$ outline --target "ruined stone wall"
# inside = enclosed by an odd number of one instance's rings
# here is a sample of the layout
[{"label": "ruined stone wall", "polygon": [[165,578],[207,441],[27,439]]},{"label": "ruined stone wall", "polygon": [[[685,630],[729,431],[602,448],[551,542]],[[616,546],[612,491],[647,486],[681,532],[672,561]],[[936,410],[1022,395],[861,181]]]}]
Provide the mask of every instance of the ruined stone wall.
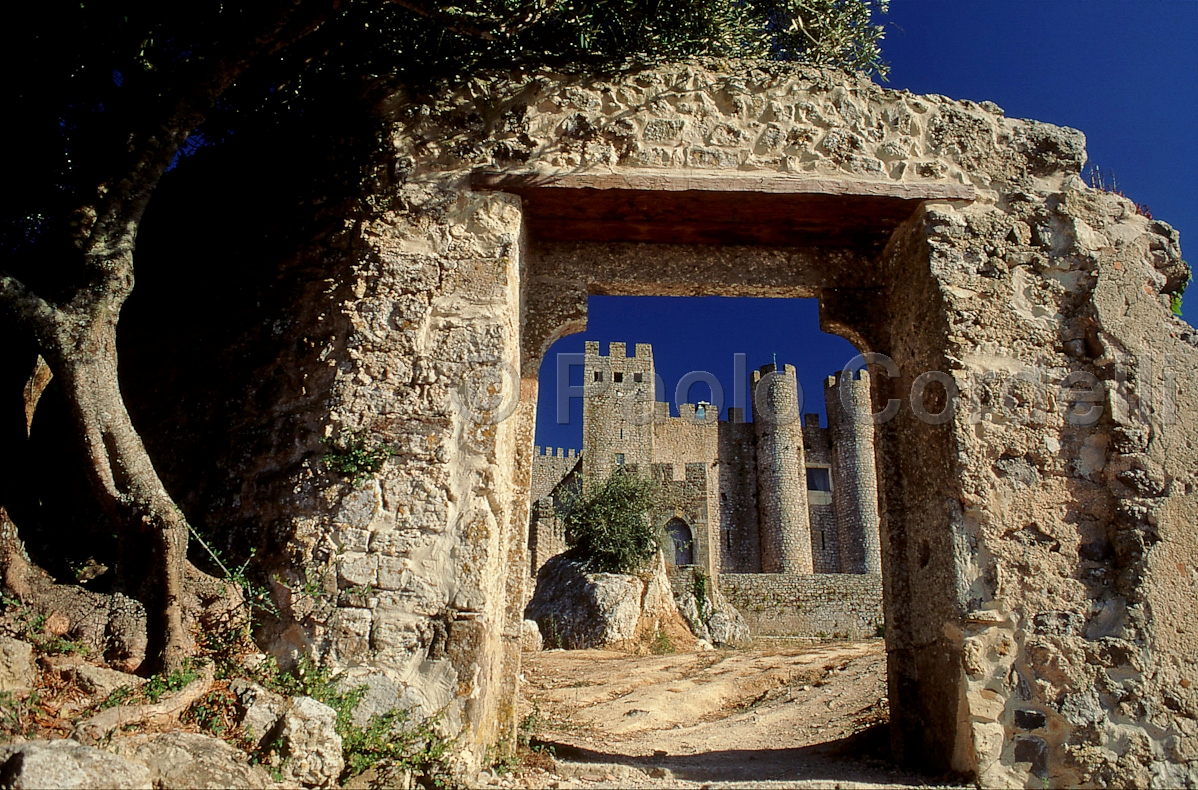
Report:
[{"label": "ruined stone wall", "polygon": [[[1194,561],[1192,468],[1176,465],[1191,456],[1195,391],[1187,379],[1170,380],[1165,359],[1188,366],[1196,362],[1192,328],[1170,315],[1160,293],[1187,275],[1173,230],[1143,217],[1122,197],[1092,190],[1056,158],[1059,144],[1034,150],[1022,175],[1001,171],[1013,181],[990,199],[964,205],[931,204],[897,233],[886,256],[890,328],[875,337],[899,367],[873,401],[879,413],[890,396],[904,399],[897,417],[879,427],[879,462],[884,471],[883,524],[892,714],[926,725],[892,729],[899,751],[953,752],[953,764],[977,769],[984,784],[1183,783],[1198,701],[1192,694],[1194,634],[1160,617],[1195,599]],[[963,160],[981,156],[975,134],[994,140],[997,123],[972,112],[942,115],[946,135]],[[938,705],[917,689],[929,681],[960,693]],[[944,412],[946,387],[960,393],[957,408]]]},{"label": "ruined stone wall", "polygon": [[[900,758],[978,774],[983,786],[1198,784],[1198,634],[1190,625],[1198,592],[1197,383],[1182,373],[1198,368],[1198,337],[1165,303],[1188,276],[1173,229],[1138,215],[1130,200],[1090,189],[1076,176],[1085,158],[1081,133],[1006,117],[997,106],[887,90],[845,75],[773,65],[724,64],[733,75],[686,63],[607,79],[529,73],[506,78],[489,95],[470,90],[421,104],[400,96],[379,106],[394,131],[365,220],[354,222],[344,264],[313,285],[286,328],[300,350],[282,385],[265,375],[255,396],[285,404],[321,430],[295,434],[265,423],[254,454],[228,464],[242,479],[237,509],[257,514],[275,547],[274,593],[284,614],[264,638],[275,652],[316,652],[381,676],[426,711],[446,708],[446,727],[460,731],[463,760],[479,761],[490,743],[513,737],[538,365],[551,341],[584,325],[586,294],[818,296],[823,327],[895,360],[897,377],[873,370],[875,413],[893,397],[902,407],[876,434],[892,729]],[[535,201],[470,188],[473,169],[705,175],[704,170],[744,179],[741,193],[782,179],[832,198],[889,191],[943,190],[900,226],[884,250],[842,239],[785,247],[742,241],[728,247],[536,239],[525,221]],[[360,429],[398,452],[374,478],[355,486],[323,467],[321,434]],[[928,423],[910,409],[917,379],[931,408],[945,385],[919,377],[930,370],[944,372],[965,405],[940,423]],[[1092,425],[1066,423],[1062,400],[1090,397],[1102,412]],[[1094,375],[1100,386],[1063,395],[1060,386],[1073,373]],[[323,592],[311,597],[307,573]]]},{"label": "ruined stone wall", "polygon": [[529,573],[526,595],[531,598],[539,569],[551,558],[567,549],[564,525],[558,513],[557,497],[561,492],[559,487],[566,486],[576,489],[581,479],[581,456],[575,449],[543,448],[538,446],[533,449],[530,491],[531,508],[528,539]]},{"label": "ruined stone wall", "polygon": [[767,573],[812,573],[810,524],[807,499],[802,426],[798,412],[796,371],[793,365],[786,365],[779,371],[771,364],[754,372],[752,386],[754,402],[754,426],[757,444],[758,511],[761,546],[761,571]]},{"label": "ruined stone wall", "polygon": [[720,591],[744,617],[753,636],[795,636],[821,638],[864,639],[881,636],[884,626],[881,577],[877,575],[855,574],[723,574],[719,582]]}]

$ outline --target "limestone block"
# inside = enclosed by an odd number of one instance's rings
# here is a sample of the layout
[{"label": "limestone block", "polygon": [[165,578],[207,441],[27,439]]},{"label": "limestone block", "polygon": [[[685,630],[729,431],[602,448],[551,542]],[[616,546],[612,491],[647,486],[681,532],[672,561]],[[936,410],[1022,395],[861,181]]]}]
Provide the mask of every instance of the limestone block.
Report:
[{"label": "limestone block", "polygon": [[329,620],[329,637],[336,660],[342,662],[367,659],[370,651],[370,638],[373,619],[373,614],[369,609],[352,607],[340,607]]},{"label": "limestone block", "polygon": [[153,775],[154,787],[160,790],[222,790],[226,788],[250,788],[257,790],[276,787],[270,776],[260,765],[251,765],[245,753],[214,737],[201,733],[170,732],[158,734],[144,734],[118,739],[114,744],[117,754],[146,765]]},{"label": "limestone block", "polygon": [[301,696],[293,699],[282,718],[279,734],[282,755],[285,759],[280,769],[285,781],[294,781],[306,787],[329,787],[335,785],[344,767],[341,736],[335,731],[336,711],[310,697]]},{"label": "limestone block", "polygon": [[363,529],[367,528],[382,509],[382,495],[378,481],[372,479],[344,497],[334,519],[337,524]]},{"label": "limestone block", "polygon": [[370,530],[339,526],[334,531],[334,540],[342,551],[364,553],[368,551],[372,534]]},{"label": "limestone block", "polygon": [[236,679],[231,682],[229,688],[237,696],[239,716],[238,722],[242,727],[247,737],[258,746],[266,742],[287,708],[286,698],[267,690],[256,683],[242,679]]},{"label": "limestone block", "polygon": [[70,740],[45,741],[36,739],[13,747],[0,748],[0,773],[5,787],[14,790],[39,790],[43,788],[61,788],[65,790],[150,790],[154,787],[152,770],[142,763]]},{"label": "limestone block", "polygon": [[32,646],[25,642],[8,637],[0,636],[0,691],[15,692],[26,692],[32,690],[37,676],[36,666],[34,662]]},{"label": "limestone block", "polygon": [[385,671],[361,667],[348,670],[338,675],[337,680],[338,688],[344,691],[366,688],[352,714],[352,722],[359,727],[366,727],[372,719],[383,716],[393,711],[408,711],[414,720],[418,720],[424,716],[423,697],[409,685]]},{"label": "limestone block", "polygon": [[426,620],[418,615],[402,611],[389,611],[381,608],[375,616],[375,623],[372,633],[372,648],[381,655],[412,654],[421,648],[425,641],[422,637],[422,632],[426,627]]},{"label": "limestone block", "polygon": [[377,584],[377,572],[379,559],[377,555],[367,553],[347,552],[338,559],[338,585],[343,588],[373,586]]}]

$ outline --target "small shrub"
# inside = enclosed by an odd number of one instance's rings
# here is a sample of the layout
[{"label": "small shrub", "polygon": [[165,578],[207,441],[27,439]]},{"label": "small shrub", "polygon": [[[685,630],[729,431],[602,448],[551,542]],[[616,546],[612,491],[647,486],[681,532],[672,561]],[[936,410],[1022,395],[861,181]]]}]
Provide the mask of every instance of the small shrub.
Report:
[{"label": "small shrub", "polygon": [[324,440],[333,448],[324,456],[325,465],[331,470],[337,472],[350,479],[353,484],[357,485],[382,469],[385,463],[395,452],[383,442],[370,440],[364,432],[348,432],[335,441]]},{"label": "small shrub", "polygon": [[579,496],[567,497],[562,509],[567,544],[573,548],[598,571],[616,573],[633,573],[643,568],[658,553],[661,543],[659,531],[650,524],[649,515],[657,500],[656,488],[651,481],[639,477],[635,472],[622,467],[611,474],[606,481]]},{"label": "small shrub", "polygon": [[183,720],[196,724],[201,729],[218,738],[227,738],[237,729],[236,720],[237,701],[235,695],[226,688],[211,690],[206,696],[195,703],[183,716]]},{"label": "small shrub", "polygon": [[878,624],[875,629],[875,637],[880,638],[885,638],[885,624]]},{"label": "small shrub", "polygon": [[139,690],[142,696],[152,703],[158,702],[159,698],[168,693],[174,693],[182,689],[200,676],[190,660],[184,663],[183,669],[176,670],[165,676],[161,674],[151,676]]},{"label": "small shrub", "polygon": [[669,636],[664,630],[659,628],[649,645],[649,652],[654,655],[659,655],[672,654],[676,651]]},{"label": "small shrub", "polygon": [[407,769],[434,782],[445,773],[445,762],[453,742],[436,731],[441,716],[435,716],[414,724],[407,710],[397,709],[372,717],[362,728],[353,723],[353,713],[368,690],[366,685],[347,690],[339,689],[328,667],[317,665],[305,656],[290,673],[281,672],[273,658],[263,661],[254,671],[255,678],[272,690],[288,696],[307,695],[332,708],[336,714],[335,729],[341,737],[345,766],[344,781],[375,766]]},{"label": "small shrub", "polygon": [[0,691],[0,734],[7,735],[6,741],[16,737],[27,738],[34,737],[38,730],[37,714],[41,699],[37,691],[25,696],[20,696],[13,692],[5,691]]}]

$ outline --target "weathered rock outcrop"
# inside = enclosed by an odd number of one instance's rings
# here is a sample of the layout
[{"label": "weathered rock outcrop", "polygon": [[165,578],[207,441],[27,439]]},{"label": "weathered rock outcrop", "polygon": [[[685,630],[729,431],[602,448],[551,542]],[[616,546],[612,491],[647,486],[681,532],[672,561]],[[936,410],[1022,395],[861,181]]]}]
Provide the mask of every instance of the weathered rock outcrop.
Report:
[{"label": "weathered rock outcrop", "polygon": [[534,652],[543,649],[544,645],[544,641],[537,623],[533,620],[526,619],[522,621],[521,630],[521,648],[522,652]]},{"label": "weathered rock outcrop", "polygon": [[[344,768],[341,737],[336,730],[336,711],[310,697],[302,696],[289,699],[242,678],[230,683],[230,689],[238,698],[238,720],[247,738],[259,748],[271,748],[278,763],[277,769],[285,781],[308,787],[327,787],[337,783]],[[365,721],[355,721],[360,727]]]},{"label": "weathered rock outcrop", "polygon": [[525,611],[526,618],[537,622],[545,647],[570,649],[603,648],[644,652],[656,638],[676,649],[693,647],[694,640],[675,604],[660,553],[650,570],[639,575],[590,572],[584,562],[564,554],[550,559],[539,572],[535,592]]},{"label": "weathered rock outcrop", "polygon": [[227,788],[243,788],[261,790],[278,786],[262,766],[250,764],[246,754],[215,737],[198,733],[170,732],[117,738],[112,744],[117,754],[144,765],[150,770],[155,790],[223,790]]},{"label": "weathered rock outcrop", "polygon": [[741,614],[722,594],[715,584],[704,583],[700,592],[695,585],[677,592],[675,598],[678,610],[697,637],[717,646],[736,646],[748,643],[751,637],[749,628]]},{"label": "weathered rock outcrop", "polygon": [[115,738],[105,749],[84,745],[74,740],[30,741],[16,746],[0,747],[0,786],[14,790],[57,788],[85,790],[108,788],[123,790],[218,790],[235,787],[262,790],[279,786],[261,766],[251,764],[245,753],[214,737],[200,733],[167,732]]},{"label": "weathered rock outcrop", "polygon": [[150,790],[154,787],[152,770],[144,764],[71,740],[34,740],[16,746],[0,747],[0,784],[13,790],[41,790],[45,788],[60,788],[64,790]]}]

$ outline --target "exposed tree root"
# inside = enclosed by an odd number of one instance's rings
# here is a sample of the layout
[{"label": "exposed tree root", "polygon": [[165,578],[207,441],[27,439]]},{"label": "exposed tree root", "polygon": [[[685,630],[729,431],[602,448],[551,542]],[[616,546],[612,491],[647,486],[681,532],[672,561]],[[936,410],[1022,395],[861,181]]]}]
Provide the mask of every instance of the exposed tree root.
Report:
[{"label": "exposed tree root", "polygon": [[128,726],[147,727],[162,727],[175,723],[183,712],[210,691],[215,678],[215,668],[211,662],[206,662],[200,670],[201,676],[176,693],[166,696],[156,703],[113,707],[77,724],[71,737],[85,744],[95,745],[110,737],[121,729]]}]

